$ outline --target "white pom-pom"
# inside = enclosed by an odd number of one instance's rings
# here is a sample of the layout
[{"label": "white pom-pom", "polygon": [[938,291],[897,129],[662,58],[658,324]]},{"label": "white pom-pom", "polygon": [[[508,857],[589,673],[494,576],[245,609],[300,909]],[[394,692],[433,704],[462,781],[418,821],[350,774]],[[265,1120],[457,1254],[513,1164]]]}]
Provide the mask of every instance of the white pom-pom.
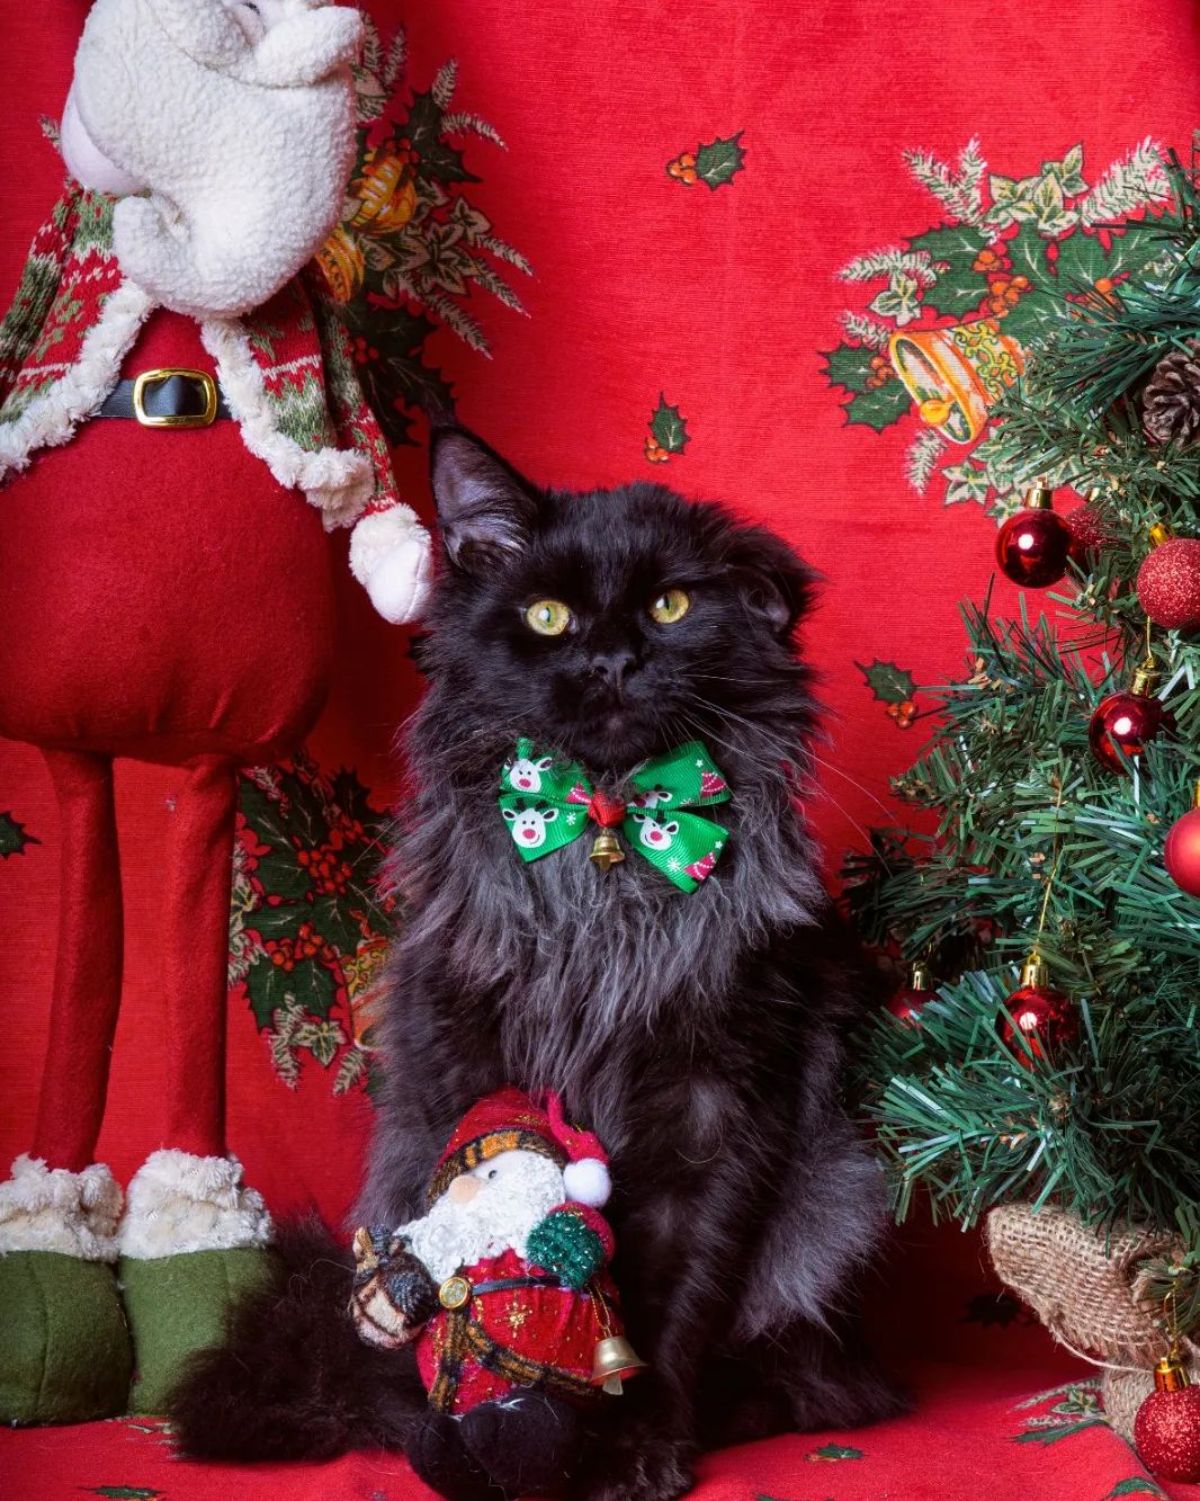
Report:
[{"label": "white pom-pom", "polygon": [[428,539],[410,541],[393,550],[381,560],[367,578],[365,587],[377,612],[390,623],[399,624],[414,621],[422,613],[428,599],[430,578],[430,548]]},{"label": "white pom-pom", "polygon": [[351,572],[366,588],[377,611],[392,624],[417,619],[427,602],[432,576],[432,549],[429,535],[409,506],[397,505],[385,511],[366,514],[357,522],[351,535],[349,558]]},{"label": "white pom-pom", "polygon": [[607,1166],[597,1158],[587,1158],[567,1163],[563,1173],[565,1189],[570,1200],[598,1209],[606,1205],[611,1193],[611,1179]]}]

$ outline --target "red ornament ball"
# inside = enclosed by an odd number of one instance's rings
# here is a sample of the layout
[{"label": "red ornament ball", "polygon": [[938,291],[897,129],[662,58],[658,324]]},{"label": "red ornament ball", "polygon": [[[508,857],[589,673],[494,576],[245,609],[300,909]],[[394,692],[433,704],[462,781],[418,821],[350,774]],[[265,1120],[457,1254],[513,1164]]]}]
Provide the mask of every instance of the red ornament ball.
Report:
[{"label": "red ornament ball", "polygon": [[886,1009],[903,1024],[914,1028],[920,1026],[922,1010],[926,1004],[936,998],[937,993],[934,989],[917,988],[906,986],[892,995],[886,1004]]},{"label": "red ornament ball", "polygon": [[1174,823],[1167,835],[1164,850],[1164,863],[1169,875],[1180,889],[1193,896],[1200,897],[1200,808],[1193,808]]},{"label": "red ornament ball", "polygon": [[1184,1482],[1200,1482],[1200,1386],[1190,1385],[1176,1391],[1156,1390],[1143,1401],[1135,1417],[1134,1437],[1137,1450],[1147,1466],[1157,1477]]},{"label": "red ornament ball", "polygon": [[[1000,1017],[1000,1036],[1005,1046],[1024,1067],[1032,1068],[1036,1061],[1050,1059],[1062,1048],[1075,1042],[1079,1033],[1079,1021],[1075,1007],[1065,994],[1048,986],[1026,985],[1014,992],[1006,1001],[1006,1014]],[[1023,1046],[1018,1038],[1023,1038],[1028,1047]]]},{"label": "red ornament ball", "polygon": [[1016,584],[1037,589],[1060,581],[1066,570],[1072,535],[1064,519],[1051,509],[1022,509],[1009,518],[999,530],[996,545],[996,562],[1002,573]]},{"label": "red ornament ball", "polygon": [[1110,522],[1091,503],[1085,503],[1064,516],[1064,520],[1071,534],[1069,557],[1081,567],[1087,567],[1097,553],[1102,551],[1116,540],[1116,535]]},{"label": "red ornament ball", "polygon": [[1113,693],[1103,699],[1092,714],[1089,726],[1089,740],[1093,753],[1111,771],[1127,770],[1126,758],[1139,757],[1147,744],[1163,730],[1173,727],[1173,717],[1156,696],[1126,690]]},{"label": "red ornament ball", "polygon": [[1138,573],[1137,592],[1142,609],[1159,628],[1192,631],[1200,629],[1200,539],[1173,538],[1164,542],[1147,555]]}]

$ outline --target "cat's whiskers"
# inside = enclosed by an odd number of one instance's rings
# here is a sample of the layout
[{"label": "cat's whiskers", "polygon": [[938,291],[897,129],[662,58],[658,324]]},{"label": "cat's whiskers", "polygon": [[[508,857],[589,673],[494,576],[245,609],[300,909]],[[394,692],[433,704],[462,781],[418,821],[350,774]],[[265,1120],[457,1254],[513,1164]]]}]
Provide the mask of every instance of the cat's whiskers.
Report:
[{"label": "cat's whiskers", "polygon": [[[765,729],[763,725],[693,694],[690,698],[698,709],[731,725],[738,724],[751,731],[785,761],[811,760],[828,770],[838,774],[886,811],[886,804],[868,789],[818,753],[810,744],[802,744],[798,741],[789,744]],[[821,781],[810,778],[807,785],[812,794],[827,801],[864,839],[869,839],[869,830]],[[732,752],[737,748],[732,740],[726,741],[706,724],[692,724],[692,733],[708,736],[719,747]]]}]

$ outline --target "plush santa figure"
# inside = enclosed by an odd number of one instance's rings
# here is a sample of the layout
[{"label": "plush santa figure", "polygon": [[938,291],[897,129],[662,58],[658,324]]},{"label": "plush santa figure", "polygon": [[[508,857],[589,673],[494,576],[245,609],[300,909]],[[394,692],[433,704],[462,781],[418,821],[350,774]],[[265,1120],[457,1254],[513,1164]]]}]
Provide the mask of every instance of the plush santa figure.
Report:
[{"label": "plush santa figure", "polygon": [[614,1248],[610,1228],[598,1212],[610,1194],[606,1157],[595,1135],[568,1127],[554,1095],[544,1111],[511,1086],[478,1103],[461,1121],[433,1174],[427,1215],[395,1229],[364,1227],[355,1234],[356,1276],[351,1311],[363,1340],[388,1349],[413,1341],[430,1411],[411,1439],[408,1458],[423,1480],[455,1501],[470,1501],[498,1488],[512,1496],[558,1490],[569,1472],[580,1440],[579,1408],[603,1389],[619,1393],[622,1379],[642,1366],[623,1339],[614,1286],[606,1270]]},{"label": "plush santa figure", "polygon": [[[387,447],[359,386],[344,331],[309,264],[338,219],[356,149],[352,64],[362,37],[359,11],[319,0],[96,0],[86,19],[61,130],[71,181],[34,247],[0,339],[0,716],[0,733],[42,747],[62,809],[61,907],[48,1056],[30,1148],[0,1185],[0,1421],[79,1421],[125,1410],[135,1365],[134,1407],[160,1409],[182,1353],[217,1336],[229,1294],[261,1272],[270,1219],[225,1143],[224,1060],[227,936],[238,769],[291,753],[312,725],[330,686],[334,619],[328,529],[351,525],[350,566],[386,619],[402,622],[419,613],[429,577],[429,537],[395,491]],[[169,1078],[160,1129],[149,1107],[151,1151],[125,1193],[95,1156],[121,989],[122,917],[112,773],[115,755],[182,767],[156,939],[162,955],[162,1026],[169,1039]]]}]

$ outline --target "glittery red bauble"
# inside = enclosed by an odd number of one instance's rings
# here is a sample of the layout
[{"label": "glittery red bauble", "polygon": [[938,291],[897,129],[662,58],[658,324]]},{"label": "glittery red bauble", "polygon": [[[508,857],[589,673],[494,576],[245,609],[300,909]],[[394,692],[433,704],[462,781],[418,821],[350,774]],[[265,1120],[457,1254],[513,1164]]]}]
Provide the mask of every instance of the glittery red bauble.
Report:
[{"label": "glittery red bauble", "polygon": [[1134,1425],[1134,1439],[1139,1454],[1147,1466],[1157,1477],[1184,1482],[1200,1482],[1200,1386],[1192,1385],[1176,1391],[1155,1391],[1146,1397],[1137,1412]]},{"label": "glittery red bauble", "polygon": [[1164,851],[1164,862],[1168,873],[1181,890],[1191,895],[1200,897],[1200,808],[1194,808],[1176,821],[1167,834]]},{"label": "glittery red bauble", "polygon": [[907,986],[896,992],[886,1003],[887,1010],[904,1024],[915,1027],[920,1025],[922,1008],[936,997],[937,991],[930,989],[920,989]]},{"label": "glittery red bauble", "polygon": [[[1079,1031],[1078,1015],[1070,999],[1061,992],[1045,986],[1024,986],[1011,994],[1006,1003],[1007,1015],[1000,1017],[1000,1032],[1003,1043],[1020,1063],[1031,1068],[1035,1060],[1053,1057],[1062,1047],[1075,1042]],[[1030,1051],[1021,1045],[1018,1034],[1025,1039]]]},{"label": "glittery red bauble", "polygon": [[1065,573],[1072,537],[1065,520],[1051,509],[1023,509],[1008,519],[1000,529],[996,544],[996,562],[1001,571],[1015,583],[1030,587],[1044,587],[1059,581]]},{"label": "glittery red bauble", "polygon": [[1089,503],[1080,506],[1063,517],[1071,535],[1069,557],[1081,567],[1087,567],[1097,553],[1113,543],[1116,538],[1111,524],[1101,514],[1098,509]]},{"label": "glittery red bauble", "polygon": [[1127,758],[1139,756],[1148,742],[1173,725],[1173,717],[1157,697],[1125,690],[1108,695],[1099,704],[1092,715],[1089,726],[1089,739],[1094,755],[1112,771],[1128,769],[1121,753]]},{"label": "glittery red bauble", "polygon": [[1142,563],[1137,580],[1137,593],[1142,608],[1152,621],[1162,629],[1200,630],[1200,539],[1172,538],[1155,548]]}]

